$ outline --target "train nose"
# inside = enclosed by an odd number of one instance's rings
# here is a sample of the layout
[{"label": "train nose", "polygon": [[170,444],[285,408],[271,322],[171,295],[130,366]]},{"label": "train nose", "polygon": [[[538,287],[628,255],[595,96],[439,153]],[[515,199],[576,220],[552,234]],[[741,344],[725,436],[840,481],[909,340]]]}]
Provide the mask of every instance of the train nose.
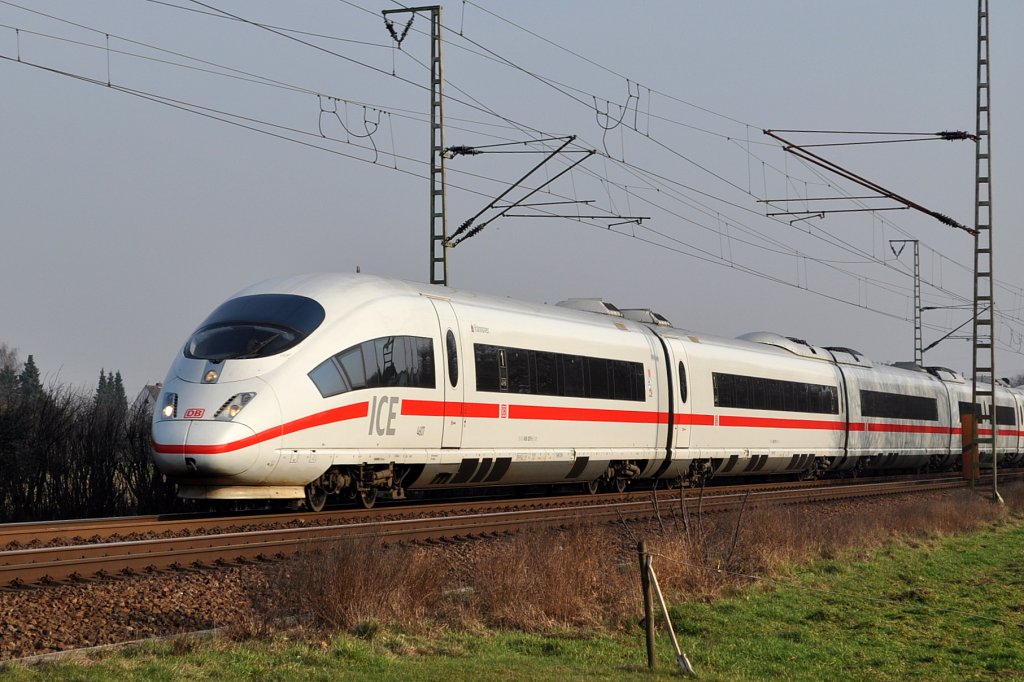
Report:
[{"label": "train nose", "polygon": [[274,453],[279,441],[280,407],[275,393],[267,382],[257,377],[232,382],[229,386],[198,384],[170,376],[164,386],[164,392],[153,421],[153,456],[157,467],[173,481],[203,484],[231,483],[236,484],[265,476],[267,468],[259,463],[261,457]]},{"label": "train nose", "polygon": [[238,475],[251,468],[259,456],[259,444],[252,429],[245,425],[231,422],[179,420],[156,422],[153,428],[154,458],[161,471],[174,478],[202,479]]}]

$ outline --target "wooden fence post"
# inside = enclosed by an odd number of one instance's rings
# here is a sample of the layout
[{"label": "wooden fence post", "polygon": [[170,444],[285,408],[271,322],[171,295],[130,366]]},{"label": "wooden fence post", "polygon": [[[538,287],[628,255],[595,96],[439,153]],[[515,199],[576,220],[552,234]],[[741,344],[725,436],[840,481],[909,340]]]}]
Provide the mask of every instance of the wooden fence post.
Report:
[{"label": "wooden fence post", "polygon": [[646,542],[642,540],[638,543],[638,548],[640,567],[641,582],[644,604],[644,618],[648,664],[648,668],[652,670],[655,668],[655,624],[653,606],[653,599]]}]

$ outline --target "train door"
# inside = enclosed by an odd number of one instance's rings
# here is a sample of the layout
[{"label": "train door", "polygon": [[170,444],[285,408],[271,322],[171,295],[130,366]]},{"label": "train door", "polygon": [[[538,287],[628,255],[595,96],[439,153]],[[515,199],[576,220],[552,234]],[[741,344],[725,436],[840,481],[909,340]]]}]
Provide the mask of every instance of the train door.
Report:
[{"label": "train door", "polygon": [[[689,367],[685,348],[682,343],[676,341],[669,344],[671,351],[670,364],[670,375],[674,383],[672,388],[674,417],[673,424],[673,448],[680,451],[689,448],[692,423],[692,405],[693,401],[691,396]],[[684,451],[675,456],[685,455]]]},{"label": "train door", "polygon": [[442,436],[442,448],[461,448],[464,423],[463,408],[466,368],[466,357],[462,350],[461,338],[457,317],[451,303],[447,300],[432,298],[431,300],[438,317],[441,345],[439,354],[442,359],[442,372],[438,379],[443,389],[444,402]]},{"label": "train door", "polygon": [[1012,440],[1013,448],[1013,452],[1017,453],[1017,457],[1014,462],[1018,465],[1022,463],[1021,457],[1021,453],[1024,453],[1024,396],[1013,390],[1012,395],[1014,400],[1016,412],[1016,438]]}]

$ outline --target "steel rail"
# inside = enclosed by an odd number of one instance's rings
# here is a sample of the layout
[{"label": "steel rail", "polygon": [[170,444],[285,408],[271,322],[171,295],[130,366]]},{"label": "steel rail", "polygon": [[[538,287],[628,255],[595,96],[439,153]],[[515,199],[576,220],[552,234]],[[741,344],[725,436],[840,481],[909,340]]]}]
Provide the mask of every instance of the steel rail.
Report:
[{"label": "steel rail", "polygon": [[[98,542],[109,538],[134,534],[207,533],[248,526],[299,523],[328,524],[334,522],[390,515],[413,517],[428,513],[470,512],[485,509],[495,510],[509,507],[524,508],[553,508],[590,503],[596,500],[631,499],[640,496],[648,500],[651,491],[647,489],[597,495],[568,495],[527,498],[522,497],[474,498],[455,501],[384,503],[371,510],[359,508],[328,509],[321,512],[296,511],[280,512],[255,511],[250,513],[225,515],[207,512],[49,521],[0,524],[0,548],[13,544],[28,545],[44,545],[57,541],[74,541],[78,544]],[[769,481],[745,485],[707,486],[705,495],[724,491],[775,490],[789,488],[830,487],[848,485],[848,481],[840,479],[827,479],[818,481]],[[906,478],[889,476],[858,480],[863,483],[886,482]],[[698,489],[686,489],[687,496],[699,495]]]},{"label": "steel rail", "polygon": [[[0,552],[0,585],[41,584],[124,573],[279,559],[303,550],[340,540],[369,539],[390,543],[422,540],[449,541],[507,533],[527,529],[655,518],[663,508],[668,514],[683,504],[677,490],[625,500],[593,500],[585,505],[499,511],[408,519],[384,520],[179,537],[18,550]],[[802,503],[964,488],[968,483],[957,477],[947,479],[743,491],[729,489],[705,490],[699,504],[703,512],[720,511],[746,505]],[[686,494],[687,503],[694,504],[693,494]]]}]

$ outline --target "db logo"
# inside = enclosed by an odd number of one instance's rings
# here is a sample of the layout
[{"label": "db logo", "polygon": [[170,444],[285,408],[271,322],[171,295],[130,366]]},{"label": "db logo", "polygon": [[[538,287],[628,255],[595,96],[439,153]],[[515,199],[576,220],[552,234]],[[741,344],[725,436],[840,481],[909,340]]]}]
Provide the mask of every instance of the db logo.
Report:
[{"label": "db logo", "polygon": [[185,419],[198,419],[202,418],[206,410],[202,408],[190,408],[185,411],[184,416]]}]

